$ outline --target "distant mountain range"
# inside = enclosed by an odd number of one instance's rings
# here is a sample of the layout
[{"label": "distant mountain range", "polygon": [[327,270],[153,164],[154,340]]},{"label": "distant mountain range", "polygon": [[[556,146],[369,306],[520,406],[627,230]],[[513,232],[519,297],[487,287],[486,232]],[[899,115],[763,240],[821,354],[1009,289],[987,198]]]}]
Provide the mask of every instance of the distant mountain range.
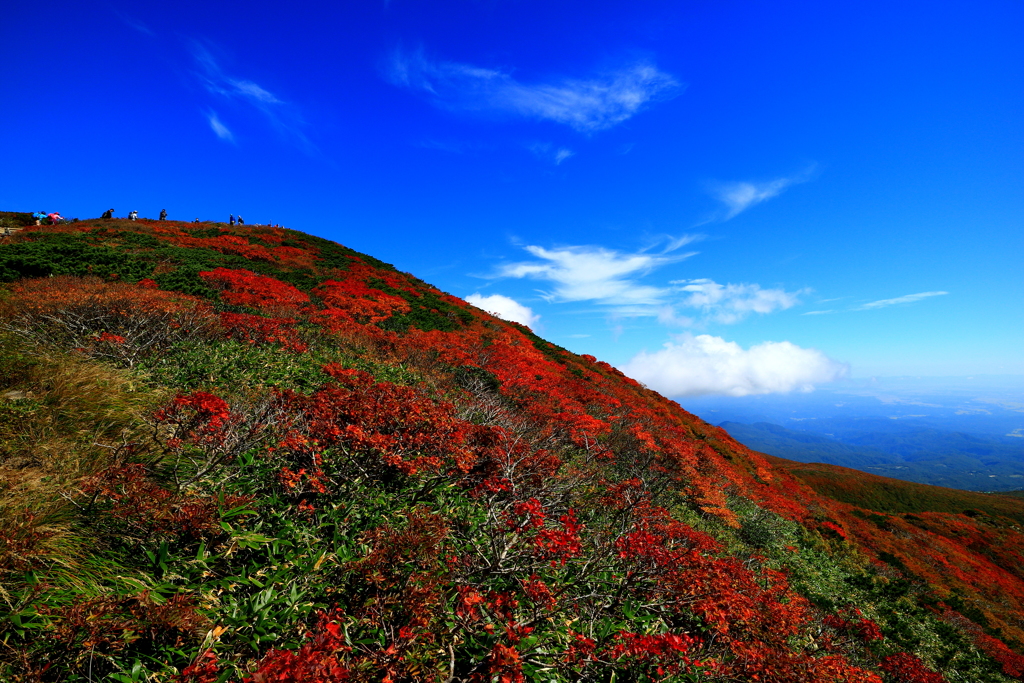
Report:
[{"label": "distant mountain range", "polygon": [[718,424],[750,449],[799,462],[832,464],[908,481],[975,491],[1007,491],[1024,488],[1024,440],[1014,437],[985,435],[943,430],[906,420],[866,418],[825,418],[814,421],[815,432],[796,430],[765,422],[750,424],[728,421]]}]

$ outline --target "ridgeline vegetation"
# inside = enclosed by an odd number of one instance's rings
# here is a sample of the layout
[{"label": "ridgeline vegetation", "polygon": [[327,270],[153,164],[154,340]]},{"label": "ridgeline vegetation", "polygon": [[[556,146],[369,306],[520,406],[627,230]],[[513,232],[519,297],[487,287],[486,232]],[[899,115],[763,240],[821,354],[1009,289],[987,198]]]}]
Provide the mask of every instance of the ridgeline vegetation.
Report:
[{"label": "ridgeline vegetation", "polygon": [[830,466],[807,466],[760,455],[592,356],[573,354],[365,254],[307,234],[271,227],[91,219],[61,226],[28,226],[0,242],[0,677],[4,681],[334,682],[725,681],[911,683],[1012,681],[1024,679],[1024,500],[906,484]]}]

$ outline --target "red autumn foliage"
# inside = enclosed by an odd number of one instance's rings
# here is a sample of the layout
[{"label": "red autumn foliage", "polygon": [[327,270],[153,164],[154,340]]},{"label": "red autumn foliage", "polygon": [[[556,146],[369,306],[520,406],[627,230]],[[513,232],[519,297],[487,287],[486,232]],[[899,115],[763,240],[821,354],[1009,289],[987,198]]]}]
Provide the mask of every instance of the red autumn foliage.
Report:
[{"label": "red autumn foliage", "polygon": [[1009,676],[1020,679],[1024,679],[1024,656],[1012,650],[1003,642],[986,634],[980,634],[976,639],[976,644],[1000,664],[1003,672]]},{"label": "red autumn foliage", "polygon": [[252,498],[237,496],[227,496],[222,499],[189,493],[175,494],[163,484],[155,480],[142,464],[128,464],[108,468],[84,481],[81,487],[82,493],[94,502],[102,502],[108,506],[108,515],[125,524],[126,531],[147,538],[155,536],[194,539],[219,535],[221,531],[218,521],[221,507],[232,508],[250,502]]},{"label": "red autumn foliage", "polygon": [[402,298],[370,287],[353,273],[344,280],[327,280],[314,293],[323,300],[326,308],[316,315],[324,324],[330,325],[332,320],[351,321],[364,325],[378,323],[398,314],[407,313],[410,309],[409,304]]},{"label": "red autumn foliage", "polygon": [[55,627],[49,635],[61,649],[70,654],[80,648],[103,654],[110,654],[127,648],[136,641],[142,640],[178,646],[190,640],[193,631],[209,622],[196,611],[194,598],[180,593],[161,603],[154,601],[147,592],[131,596],[104,596],[90,599],[62,608],[42,608],[41,611],[54,620]]},{"label": "red autumn foliage", "polygon": [[141,359],[178,340],[201,338],[209,333],[214,319],[208,305],[195,297],[93,278],[59,276],[37,280],[22,280],[8,287],[13,296],[0,301],[0,315],[8,329],[35,343],[74,349],[94,357],[110,359],[126,365],[133,365]]},{"label": "red autumn foliage", "polygon": [[[615,667],[628,677],[664,678],[705,667],[717,680],[880,682],[877,674],[852,665],[843,653],[869,661],[888,646],[876,624],[852,608],[824,618],[826,655],[799,645],[818,627],[816,613],[762,557],[728,557],[721,543],[679,520],[678,506],[740,529],[736,501],[746,499],[786,519],[801,522],[823,548],[860,548],[877,558],[896,557],[909,577],[955,589],[986,604],[993,624],[1014,635],[1024,598],[1020,536],[955,515],[922,514],[912,522],[893,515],[891,534],[856,516],[854,507],[817,495],[782,469],[592,356],[577,356],[537,339],[527,329],[476,314],[456,332],[393,331],[386,321],[406,313],[431,289],[403,275],[344,254],[317,271],[317,249],[281,246],[283,231],[199,238],[171,226],[150,227],[159,240],[308,269],[317,282],[312,298],[279,279],[221,267],[200,274],[227,305],[248,307],[252,312],[219,312],[218,335],[304,354],[317,326],[331,333],[332,341],[388,363],[408,363],[446,400],[336,365],[324,368],[332,380],[308,394],[281,390],[257,420],[209,392],[181,395],[154,417],[165,450],[195,458],[200,470],[265,440],[262,456],[275,462],[276,484],[306,517],[343,498],[349,481],[370,481],[384,488],[409,480],[426,490],[443,485],[470,494],[480,519],[471,523],[419,505],[359,537],[367,553],[344,568],[353,575],[350,611],[324,614],[299,650],[268,652],[249,681],[347,680],[356,676],[415,680],[405,659],[418,646],[441,653],[448,643],[477,642],[477,663],[465,680],[521,682],[529,659],[543,656],[579,681]],[[198,536],[213,532],[214,502],[172,493],[138,465],[103,471],[84,486],[136,534]],[[144,315],[148,305],[177,321],[187,313],[218,319],[194,299],[159,291],[152,279],[133,286],[90,283],[80,291],[103,300],[105,314],[90,322],[81,347],[97,354],[138,343],[114,321]],[[657,633],[575,631],[531,645],[549,624],[585,625],[618,616],[603,606],[628,603],[671,629]],[[936,683],[943,679],[910,653],[883,658],[880,668],[900,683]],[[78,297],[28,286],[15,297],[69,319]],[[1000,641],[964,627],[1009,675],[1021,675],[1021,657]],[[181,679],[207,683],[221,674],[210,651],[195,660]],[[377,629],[383,644],[347,646],[342,637],[341,624]],[[574,585],[587,585],[586,597],[562,595]],[[445,304],[471,311],[462,301],[440,295]],[[449,604],[457,625],[447,630]],[[456,540],[469,551],[452,552]]]},{"label": "red autumn foliage", "polygon": [[927,668],[919,658],[906,652],[902,652],[884,657],[880,662],[880,668],[894,677],[898,683],[944,683],[945,679],[942,675]]},{"label": "red autumn foliage", "polygon": [[280,402],[290,412],[299,415],[299,421],[285,436],[279,448],[297,465],[319,480],[324,479],[325,456],[332,461],[327,465],[376,475],[388,469],[406,475],[447,471],[466,472],[473,465],[474,455],[466,443],[471,427],[456,418],[453,405],[432,400],[416,389],[375,381],[367,372],[347,370],[333,364],[324,369],[336,381],[308,396],[288,391],[280,393]]},{"label": "red autumn foliage", "polygon": [[296,651],[271,649],[260,662],[257,671],[243,679],[243,683],[338,683],[351,680],[350,670],[343,662],[345,654],[352,650],[345,642],[339,619],[340,615],[321,613],[316,628],[307,637],[307,642]]},{"label": "red autumn foliage", "polygon": [[247,306],[263,310],[272,309],[278,310],[287,309],[296,309],[300,306],[309,302],[309,297],[293,286],[270,277],[259,275],[246,270],[235,270],[223,268],[217,268],[212,271],[199,272],[199,276],[210,286],[220,291],[221,299],[226,303],[239,306]]},{"label": "red autumn foliage", "polygon": [[885,639],[880,628],[874,621],[864,618],[859,609],[851,608],[834,615],[829,615],[823,619],[823,624],[843,633],[853,635],[867,643]]},{"label": "red autumn foliage", "polygon": [[221,312],[220,317],[220,323],[225,332],[225,336],[230,339],[236,339],[252,344],[278,344],[282,349],[293,352],[301,353],[308,350],[308,344],[303,342],[295,326],[296,320],[291,318],[266,317],[241,313]]}]

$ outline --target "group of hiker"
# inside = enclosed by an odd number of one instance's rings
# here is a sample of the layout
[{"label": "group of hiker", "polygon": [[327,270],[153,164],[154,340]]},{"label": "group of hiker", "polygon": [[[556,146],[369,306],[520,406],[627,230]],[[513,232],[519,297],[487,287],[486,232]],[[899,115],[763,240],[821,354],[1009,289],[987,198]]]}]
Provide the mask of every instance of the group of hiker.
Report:
[{"label": "group of hiker", "polygon": [[[43,225],[45,221],[52,225],[71,222],[71,220],[65,218],[56,212],[50,213],[38,212],[33,215],[36,225]],[[240,215],[229,214],[229,225],[245,225],[244,218]],[[114,219],[114,213],[115,209],[112,208],[102,212],[101,219],[106,220]],[[138,211],[133,210],[127,213],[127,220],[137,221],[139,218]],[[163,221],[167,219],[168,213],[166,209],[161,209],[158,220]],[[200,219],[196,218],[193,223],[201,223]],[[271,225],[271,227],[281,227],[276,225]]]},{"label": "group of hiker", "polygon": [[60,213],[56,212],[47,213],[43,212],[37,212],[32,214],[36,225],[43,225],[45,221],[49,221],[49,224],[54,225],[69,222],[69,220],[64,218]]},{"label": "group of hiker", "polygon": [[[101,219],[109,220],[113,218],[114,209],[112,208],[107,210],[101,215]],[[134,221],[138,220],[138,211],[133,210],[128,213],[127,218],[130,220]],[[159,216],[159,220],[165,220],[168,215],[166,209],[161,209]]]}]

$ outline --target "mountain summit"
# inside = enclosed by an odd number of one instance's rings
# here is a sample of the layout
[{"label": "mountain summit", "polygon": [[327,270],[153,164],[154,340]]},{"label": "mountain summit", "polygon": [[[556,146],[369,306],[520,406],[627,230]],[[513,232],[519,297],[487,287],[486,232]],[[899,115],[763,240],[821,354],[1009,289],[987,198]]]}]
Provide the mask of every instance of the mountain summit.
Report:
[{"label": "mountain summit", "polygon": [[[903,483],[821,465],[804,484],[797,468],[761,455],[592,356],[571,353],[365,254],[308,234],[276,227],[100,219],[26,228],[0,240],[0,540],[0,594],[5,602],[0,678],[13,681],[440,681],[837,681],[887,683],[1020,680],[1024,674],[1024,500],[973,493],[961,510],[959,492],[919,485],[903,507],[885,503],[901,496]],[[885,496],[867,494],[884,481]]]}]

